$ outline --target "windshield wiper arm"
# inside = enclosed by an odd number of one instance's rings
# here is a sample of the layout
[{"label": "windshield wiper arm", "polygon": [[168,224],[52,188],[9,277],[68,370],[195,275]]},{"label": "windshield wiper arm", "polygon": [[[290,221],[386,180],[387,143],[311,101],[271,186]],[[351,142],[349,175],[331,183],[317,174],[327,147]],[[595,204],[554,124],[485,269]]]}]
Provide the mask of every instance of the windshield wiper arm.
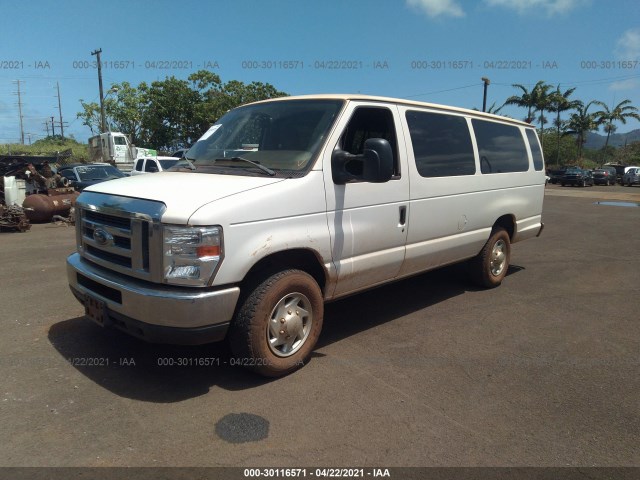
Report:
[{"label": "windshield wiper arm", "polygon": [[236,157],[222,158],[218,158],[214,161],[231,161],[235,162],[239,161],[243,161],[252,165],[258,168],[262,171],[270,176],[274,176],[276,173],[275,171],[267,167],[262,165],[258,162],[247,159],[243,157],[235,156]]}]

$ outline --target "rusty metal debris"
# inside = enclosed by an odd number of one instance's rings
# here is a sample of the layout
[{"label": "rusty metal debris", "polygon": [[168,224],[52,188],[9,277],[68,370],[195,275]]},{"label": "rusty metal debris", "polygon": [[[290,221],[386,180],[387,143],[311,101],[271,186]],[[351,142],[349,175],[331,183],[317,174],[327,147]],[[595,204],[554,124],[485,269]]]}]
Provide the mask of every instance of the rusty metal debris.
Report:
[{"label": "rusty metal debris", "polygon": [[32,227],[25,213],[25,211],[22,207],[15,205],[8,206],[0,204],[0,230],[8,229],[17,230],[20,232],[26,232]]}]

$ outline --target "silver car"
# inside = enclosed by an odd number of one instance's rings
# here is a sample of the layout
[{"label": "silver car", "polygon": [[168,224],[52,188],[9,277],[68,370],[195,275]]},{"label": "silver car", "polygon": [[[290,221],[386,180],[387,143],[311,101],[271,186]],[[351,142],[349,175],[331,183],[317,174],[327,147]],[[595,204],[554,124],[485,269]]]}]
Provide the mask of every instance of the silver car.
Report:
[{"label": "silver car", "polygon": [[622,182],[623,186],[630,186],[636,184],[640,184],[640,167],[632,167],[634,168],[629,168],[622,178]]}]

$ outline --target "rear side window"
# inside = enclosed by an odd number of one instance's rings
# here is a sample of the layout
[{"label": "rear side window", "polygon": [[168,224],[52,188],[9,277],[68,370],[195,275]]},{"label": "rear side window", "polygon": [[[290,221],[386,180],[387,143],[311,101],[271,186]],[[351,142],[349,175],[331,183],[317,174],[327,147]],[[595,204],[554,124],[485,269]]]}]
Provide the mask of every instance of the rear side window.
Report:
[{"label": "rear side window", "polygon": [[135,170],[138,171],[142,171],[142,168],[144,161],[143,159],[140,159],[136,161]]},{"label": "rear side window", "polygon": [[529,166],[528,157],[523,138],[520,131],[517,127],[473,118],[472,123],[476,137],[480,159],[481,172],[485,174],[498,173],[521,172],[527,171]]},{"label": "rear side window", "polygon": [[526,133],[529,143],[532,155],[534,167],[536,171],[540,171],[544,169],[543,161],[543,157],[542,153],[537,136],[532,129],[526,129]]},{"label": "rear side window", "polygon": [[460,116],[418,111],[407,111],[406,116],[411,138],[417,170],[422,177],[433,177],[473,175],[476,171],[473,149],[469,129],[465,118]]}]

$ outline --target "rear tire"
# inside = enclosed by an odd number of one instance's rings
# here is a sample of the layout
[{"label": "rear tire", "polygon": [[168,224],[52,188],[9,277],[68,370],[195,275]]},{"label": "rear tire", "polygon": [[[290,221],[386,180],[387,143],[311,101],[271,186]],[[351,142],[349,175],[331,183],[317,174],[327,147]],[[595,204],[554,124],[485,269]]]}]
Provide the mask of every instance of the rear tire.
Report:
[{"label": "rear tire", "polygon": [[258,282],[241,303],[229,332],[229,342],[235,358],[234,363],[244,366],[264,376],[275,377],[285,375],[301,367],[306,363],[314,348],[321,331],[323,321],[324,303],[321,290],[314,278],[300,270],[291,269],[278,272]]},{"label": "rear tire", "polygon": [[510,256],[510,239],[506,230],[501,227],[496,227],[492,232],[490,237],[479,254],[470,261],[471,277],[474,282],[480,286],[487,288],[493,288],[499,286],[506,275],[509,266]]}]

